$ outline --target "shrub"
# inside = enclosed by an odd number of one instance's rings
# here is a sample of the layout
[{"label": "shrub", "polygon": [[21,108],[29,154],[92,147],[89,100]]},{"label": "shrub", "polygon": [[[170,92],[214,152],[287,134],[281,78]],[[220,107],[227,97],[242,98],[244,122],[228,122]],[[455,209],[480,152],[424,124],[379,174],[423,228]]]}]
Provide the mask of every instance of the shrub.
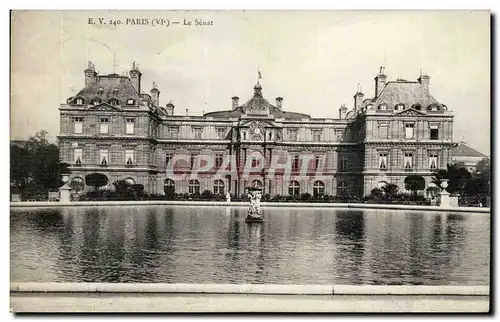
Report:
[{"label": "shrub", "polygon": [[98,173],[92,173],[85,176],[85,184],[94,188],[94,190],[98,190],[98,189],[107,185],[108,183],[108,178],[104,174]]},{"label": "shrub", "polygon": [[206,190],[204,191],[203,191],[201,195],[202,199],[213,199],[214,195],[210,190]]}]

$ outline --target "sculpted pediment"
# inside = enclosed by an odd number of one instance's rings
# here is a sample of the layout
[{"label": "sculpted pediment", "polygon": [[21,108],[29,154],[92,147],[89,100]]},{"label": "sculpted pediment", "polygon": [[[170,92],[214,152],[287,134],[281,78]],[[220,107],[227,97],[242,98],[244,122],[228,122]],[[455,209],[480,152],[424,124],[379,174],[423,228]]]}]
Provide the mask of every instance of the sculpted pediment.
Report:
[{"label": "sculpted pediment", "polygon": [[101,103],[101,104],[89,107],[87,110],[90,111],[121,111],[121,109],[116,106],[111,105],[107,103]]},{"label": "sculpted pediment", "polygon": [[404,110],[400,112],[394,114],[394,115],[401,116],[419,116],[424,115],[426,114],[422,112],[412,108],[410,108],[405,110]]}]

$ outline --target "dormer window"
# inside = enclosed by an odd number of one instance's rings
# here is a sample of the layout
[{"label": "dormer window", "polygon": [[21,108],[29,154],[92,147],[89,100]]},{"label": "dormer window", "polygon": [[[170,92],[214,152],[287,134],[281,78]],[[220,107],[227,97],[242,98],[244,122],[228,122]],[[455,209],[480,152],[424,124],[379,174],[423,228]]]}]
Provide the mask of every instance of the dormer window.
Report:
[{"label": "dormer window", "polygon": [[378,107],[379,110],[387,110],[387,105],[385,104],[380,104]]},{"label": "dormer window", "polygon": [[370,104],[368,106],[367,104],[367,109],[370,110],[374,107],[372,106],[374,105]]},{"label": "dormer window", "polygon": [[103,87],[100,87],[98,91],[98,94],[101,95],[102,95],[104,90],[103,91]]},{"label": "dormer window", "polygon": [[422,108],[422,106],[421,105],[417,103],[418,104],[415,104],[414,103],[413,108],[417,110],[421,110]]},{"label": "dormer window", "polygon": [[437,104],[433,103],[432,105],[431,103],[427,109],[428,110],[433,111],[437,111],[441,110],[440,106]]},{"label": "dormer window", "polygon": [[404,104],[400,103],[398,104],[396,104],[394,108],[395,111],[402,110],[404,110],[405,106]]},{"label": "dormer window", "polygon": [[109,103],[114,106],[119,105],[119,103],[118,99],[114,98],[113,98],[109,100]]},{"label": "dormer window", "polygon": [[94,98],[91,103],[95,106],[100,104],[101,103],[101,99],[99,98]]},{"label": "dormer window", "polygon": [[135,100],[133,99],[128,99],[127,101],[127,105],[134,105],[135,104]]},{"label": "dormer window", "polygon": [[83,105],[84,100],[82,99],[84,98],[77,98],[76,100],[76,104],[79,105]]}]

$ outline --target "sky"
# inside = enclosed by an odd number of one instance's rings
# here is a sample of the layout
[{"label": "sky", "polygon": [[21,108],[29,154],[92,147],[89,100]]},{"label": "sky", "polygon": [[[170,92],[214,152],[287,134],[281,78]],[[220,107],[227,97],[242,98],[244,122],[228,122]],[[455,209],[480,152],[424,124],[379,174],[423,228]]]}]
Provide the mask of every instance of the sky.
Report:
[{"label": "sky", "polygon": [[[84,70],[91,59],[100,74],[121,73],[131,70],[133,60],[137,62],[143,75],[142,89],[149,91],[154,80],[160,90],[160,104],[174,103],[177,114],[200,115],[211,111],[231,109],[231,96],[239,96],[241,104],[251,97],[259,69],[262,75],[263,96],[273,103],[276,96],[282,96],[284,110],[307,113],[314,117],[337,118],[340,105],[345,103],[350,110],[353,106],[353,96],[359,83],[366,97],[373,97],[374,79],[380,66],[384,64],[388,80],[402,79],[417,80],[421,70],[430,76],[430,91],[434,97],[454,111],[454,141],[462,140],[482,153],[490,155],[490,14],[486,11],[174,11],[14,11],[11,17],[11,139],[24,139],[44,128],[54,141],[59,131],[59,106],[84,87]],[[153,26],[154,19],[180,21],[179,25]],[[148,19],[148,24],[125,25],[126,19]],[[195,26],[195,20],[212,21],[211,25]],[[110,24],[110,20],[121,21],[120,25]],[[106,25],[99,24],[99,18],[104,18]],[[184,26],[184,20],[193,24]]]}]

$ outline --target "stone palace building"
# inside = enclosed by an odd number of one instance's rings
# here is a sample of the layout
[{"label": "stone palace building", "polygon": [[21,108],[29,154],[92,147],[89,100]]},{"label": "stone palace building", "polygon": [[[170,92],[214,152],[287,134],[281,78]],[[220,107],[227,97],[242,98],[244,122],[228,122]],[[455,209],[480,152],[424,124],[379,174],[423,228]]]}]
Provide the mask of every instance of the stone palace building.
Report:
[{"label": "stone palace building", "polygon": [[[340,106],[338,118],[313,118],[306,114],[286,111],[281,96],[271,102],[264,98],[262,86],[257,82],[249,98],[242,103],[236,96],[229,100],[227,110],[206,113],[201,116],[176,115],[172,102],[161,107],[160,91],[154,83],[149,93],[145,93],[138,66],[134,63],[127,76],[115,74],[99,75],[91,62],[85,72],[85,85],[80,92],[60,106],[60,134],[58,138],[62,162],[70,163],[70,180],[84,182],[86,175],[97,172],[106,175],[110,183],[122,179],[143,185],[149,194],[164,194],[167,190],[179,193],[194,193],[209,190],[215,193],[242,195],[246,186],[258,184],[270,195],[302,194],[351,195],[363,196],[386,182],[396,183],[403,191],[405,178],[410,175],[422,175],[426,187],[430,187],[432,170],[446,167],[451,160],[452,150],[453,114],[447,107],[432,96],[429,90],[430,76],[422,75],[415,81],[401,80],[389,81],[382,67],[375,78],[375,93],[368,99],[359,89],[354,95],[354,105],[350,110],[344,105]],[[166,167],[175,156],[180,154],[190,156],[187,162],[176,164],[176,173],[190,174],[198,155],[205,154],[214,156],[213,168],[197,175],[174,180]],[[243,175],[243,166],[248,158],[261,157],[262,168]],[[272,165],[285,157],[291,159],[291,174],[286,176],[281,170],[271,171]],[[223,159],[230,155],[237,161],[224,168]]]}]

